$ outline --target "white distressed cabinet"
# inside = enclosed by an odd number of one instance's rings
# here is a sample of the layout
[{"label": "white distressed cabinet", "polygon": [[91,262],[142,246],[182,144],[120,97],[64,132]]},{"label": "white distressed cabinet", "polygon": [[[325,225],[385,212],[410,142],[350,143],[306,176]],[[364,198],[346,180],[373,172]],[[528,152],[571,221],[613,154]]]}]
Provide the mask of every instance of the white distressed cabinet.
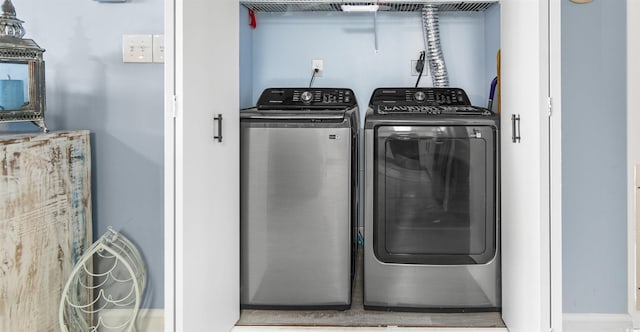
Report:
[{"label": "white distressed cabinet", "polygon": [[91,203],[91,160],[89,131],[75,131],[43,134],[0,135],[0,331],[58,331],[58,307],[64,286],[75,264],[91,242],[92,230]]}]

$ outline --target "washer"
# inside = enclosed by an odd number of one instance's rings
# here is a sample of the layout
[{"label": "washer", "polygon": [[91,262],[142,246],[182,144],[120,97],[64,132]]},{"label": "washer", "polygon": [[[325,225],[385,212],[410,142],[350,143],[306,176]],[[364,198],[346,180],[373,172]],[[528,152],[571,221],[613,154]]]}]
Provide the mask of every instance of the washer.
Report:
[{"label": "washer", "polygon": [[425,311],[497,311],[501,305],[500,296],[499,191],[499,117],[486,109],[472,106],[464,90],[453,88],[380,88],[373,92],[365,120],[365,186],[364,305],[366,309]]},{"label": "washer", "polygon": [[241,307],[264,309],[346,309],[350,307],[355,250],[354,229],[357,220],[358,108],[353,91],[348,89],[314,88],[274,88],[263,91],[255,109],[241,110]]}]

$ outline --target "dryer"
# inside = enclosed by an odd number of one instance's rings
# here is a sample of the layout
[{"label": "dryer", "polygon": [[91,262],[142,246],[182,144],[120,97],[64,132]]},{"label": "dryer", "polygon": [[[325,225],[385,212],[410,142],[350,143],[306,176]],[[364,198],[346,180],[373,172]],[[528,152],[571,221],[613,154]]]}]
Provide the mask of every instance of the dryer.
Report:
[{"label": "dryer", "polygon": [[350,308],[355,246],[354,228],[357,222],[358,108],[353,91],[349,89],[319,88],[270,88],[263,92],[255,108],[241,110],[241,217],[241,307],[264,309],[345,309]]},{"label": "dryer", "polygon": [[366,309],[436,311],[494,311],[500,308],[499,175],[499,116],[486,109],[472,106],[464,90],[453,88],[379,88],[373,92],[365,120],[365,180],[364,223],[365,233],[364,256],[364,305]]}]

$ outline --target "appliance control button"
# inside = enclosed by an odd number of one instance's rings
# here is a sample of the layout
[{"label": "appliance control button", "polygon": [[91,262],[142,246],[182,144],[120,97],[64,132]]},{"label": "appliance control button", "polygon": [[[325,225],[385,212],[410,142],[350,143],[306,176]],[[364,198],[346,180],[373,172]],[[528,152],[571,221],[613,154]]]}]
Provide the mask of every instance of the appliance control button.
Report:
[{"label": "appliance control button", "polygon": [[422,91],[417,91],[414,95],[414,99],[419,102],[423,102],[426,98],[426,94]]},{"label": "appliance control button", "polygon": [[313,94],[312,93],[308,91],[304,91],[300,96],[300,100],[301,99],[303,103],[307,103],[307,104],[311,102],[313,98]]}]

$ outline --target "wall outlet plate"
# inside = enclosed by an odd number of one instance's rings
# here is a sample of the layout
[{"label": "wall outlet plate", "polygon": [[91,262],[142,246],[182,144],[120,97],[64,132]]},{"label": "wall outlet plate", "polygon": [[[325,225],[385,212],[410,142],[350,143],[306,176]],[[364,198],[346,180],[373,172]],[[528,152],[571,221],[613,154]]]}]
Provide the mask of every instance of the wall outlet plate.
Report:
[{"label": "wall outlet plate", "polygon": [[164,35],[153,35],[152,61],[155,63],[164,63],[164,49],[165,51],[164,44]]},{"label": "wall outlet plate", "polygon": [[151,34],[145,35],[135,35],[123,35],[122,44],[123,62],[128,63],[149,63],[153,61],[152,50],[152,45],[153,39]]},{"label": "wall outlet plate", "polygon": [[323,60],[321,59],[315,59],[313,60],[312,61],[312,71],[315,71],[313,70],[318,69],[318,71],[315,75],[315,77],[322,77],[323,75],[324,70],[323,67]]}]

